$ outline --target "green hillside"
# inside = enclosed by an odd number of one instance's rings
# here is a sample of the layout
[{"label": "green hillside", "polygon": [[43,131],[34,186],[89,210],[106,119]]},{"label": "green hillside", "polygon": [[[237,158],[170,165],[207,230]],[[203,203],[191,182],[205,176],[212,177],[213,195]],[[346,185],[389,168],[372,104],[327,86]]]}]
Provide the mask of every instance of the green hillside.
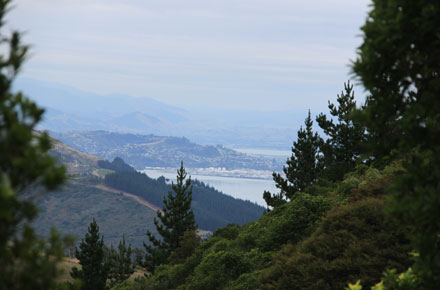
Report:
[{"label": "green hillside", "polygon": [[142,241],[146,240],[145,232],[148,228],[151,231],[155,232],[155,228],[153,223],[153,219],[156,215],[155,211],[128,197],[112,192],[102,190],[91,185],[79,183],[76,181],[71,181],[64,186],[63,190],[52,193],[40,201],[39,204],[41,211],[34,223],[34,227],[39,234],[46,236],[48,235],[51,227],[55,227],[60,232],[73,235],[80,240],[84,235],[91,220],[95,218],[99,225],[102,233],[107,244],[117,245],[124,234],[127,241],[134,247],[142,247]]},{"label": "green hillside", "polygon": [[[97,221],[106,243],[116,245],[123,235],[132,246],[142,248],[142,243],[148,241],[145,234],[147,229],[156,235],[156,229],[153,222],[157,209],[162,207],[162,199],[171,189],[170,185],[166,183],[164,178],[152,179],[145,175],[137,172],[118,158],[110,162],[79,151],[57,140],[52,139],[53,147],[51,155],[56,156],[59,162],[65,165],[70,176],[69,180],[63,187],[38,201],[41,212],[33,223],[38,235],[47,236],[53,227],[65,234],[73,235],[80,240],[84,235],[90,222],[94,217]],[[264,213],[264,208],[248,201],[239,200],[223,194],[215,189],[197,181],[194,181],[194,196],[193,205],[199,229],[212,231],[230,223],[241,224],[258,219]],[[115,183],[115,178],[122,178],[124,186],[119,181]]]},{"label": "green hillside", "polygon": [[[264,212],[264,208],[256,204],[249,201],[243,201],[221,193],[214,188],[208,186],[201,182],[195,180],[191,182],[193,186],[192,197],[192,207],[194,211],[197,224],[202,229],[213,231],[218,228],[233,223],[241,225],[247,222],[257,220]],[[153,179],[142,173],[134,171],[116,172],[105,176],[104,183],[108,186],[131,193],[148,201],[160,208],[163,206],[163,198],[166,197],[167,193],[172,190],[170,185],[166,183],[165,178]]]},{"label": "green hillside", "polygon": [[288,202],[263,215],[259,220],[241,226],[231,225],[217,230],[210,239],[195,248],[194,253],[183,262],[171,262],[158,268],[152,276],[135,282],[125,282],[119,289],[168,289],[205,290],[226,289],[230,290],[247,289],[344,289],[349,283],[353,283],[360,279],[367,289],[378,282],[385,269],[395,269],[399,272],[405,271],[411,263],[409,240],[407,236],[408,231],[389,217],[385,210],[385,203],[382,196],[401,168],[396,165],[392,165],[381,171],[365,166],[361,166],[342,181],[324,188],[320,187],[322,194],[317,196],[306,193],[298,193]]}]

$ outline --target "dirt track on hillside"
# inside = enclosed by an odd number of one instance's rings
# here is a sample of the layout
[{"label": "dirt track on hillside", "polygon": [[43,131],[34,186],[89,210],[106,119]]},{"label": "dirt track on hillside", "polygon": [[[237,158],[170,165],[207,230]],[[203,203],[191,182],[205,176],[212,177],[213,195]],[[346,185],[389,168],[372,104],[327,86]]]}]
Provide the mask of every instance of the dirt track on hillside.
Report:
[{"label": "dirt track on hillside", "polygon": [[146,206],[155,211],[160,210],[158,211],[162,211],[161,208],[158,207],[154,205],[142,198],[136,195],[120,190],[109,187],[102,184],[95,185],[95,187],[96,187],[103,190],[112,192],[117,193],[121,193],[125,196],[132,199],[145,206]]}]

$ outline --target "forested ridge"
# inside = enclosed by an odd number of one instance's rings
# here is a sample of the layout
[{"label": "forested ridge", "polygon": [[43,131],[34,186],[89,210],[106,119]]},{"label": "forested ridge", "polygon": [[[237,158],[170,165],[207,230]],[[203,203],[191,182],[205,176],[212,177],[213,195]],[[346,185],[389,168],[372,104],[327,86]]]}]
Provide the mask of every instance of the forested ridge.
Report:
[{"label": "forested ridge", "polygon": [[[192,195],[193,199],[192,205],[199,228],[212,231],[218,228],[231,223],[241,224],[258,219],[264,213],[264,208],[256,204],[249,201],[243,201],[221,193],[214,188],[206,185],[202,182],[193,179],[192,183],[193,187],[193,191]],[[163,199],[171,189],[171,185],[166,183],[164,176],[154,180],[143,173],[132,171],[117,171],[117,172],[106,175],[104,180],[105,184],[113,188],[125,191],[137,195],[159,207],[163,207]]]}]

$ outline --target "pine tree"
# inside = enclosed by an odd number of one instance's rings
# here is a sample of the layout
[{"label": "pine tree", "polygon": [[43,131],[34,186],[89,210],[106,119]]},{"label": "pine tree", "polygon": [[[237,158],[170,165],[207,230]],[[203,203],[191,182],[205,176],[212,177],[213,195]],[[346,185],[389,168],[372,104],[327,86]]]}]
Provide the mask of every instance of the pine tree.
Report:
[{"label": "pine tree", "polygon": [[145,265],[150,271],[154,271],[156,266],[166,262],[171,252],[179,247],[180,240],[184,233],[196,229],[195,219],[194,214],[191,208],[192,194],[191,178],[186,179],[187,175],[182,162],[180,167],[177,171],[177,184],[172,183],[172,188],[175,194],[168,192],[168,197],[163,200],[163,210],[157,212],[157,219],[154,219],[155,226],[162,239],[158,240],[150,231],[147,231],[147,235],[152,245],[143,244],[147,252],[145,258]]},{"label": "pine tree", "polygon": [[71,274],[72,278],[82,280],[82,290],[97,290],[106,289],[106,282],[108,274],[108,266],[105,260],[105,249],[103,237],[100,237],[99,228],[94,218],[88,227],[88,231],[85,236],[85,237],[81,242],[78,249],[75,250],[75,255],[81,266],[81,270],[78,270],[75,266],[72,270]]},{"label": "pine tree", "polygon": [[[65,168],[56,164],[56,160],[48,154],[52,144],[47,134],[34,132],[36,127],[42,118],[44,111],[21,93],[12,93],[11,88],[12,84],[27,56],[28,47],[21,43],[20,33],[14,31],[9,35],[0,32],[0,44],[1,48],[0,63],[0,232],[0,289],[57,289],[55,280],[59,272],[55,264],[62,259],[63,249],[63,243],[61,237],[53,230],[49,239],[45,241],[37,237],[31,225],[32,220],[36,218],[38,211],[29,195],[32,188],[34,199],[62,184],[65,178]],[[0,0],[0,29],[5,23],[5,15],[10,9],[10,0]]]},{"label": "pine tree", "polygon": [[109,269],[108,278],[110,281],[110,287],[114,286],[114,285],[124,281],[129,278],[134,271],[134,266],[131,261],[131,257],[132,251],[130,244],[127,249],[124,235],[123,238],[119,243],[118,248],[119,251],[117,251],[111,246],[109,259],[108,264],[109,262]]},{"label": "pine tree", "polygon": [[353,118],[353,113],[356,109],[356,102],[354,98],[353,84],[352,86],[348,80],[348,83],[344,83],[344,90],[337,97],[337,106],[329,102],[328,107],[332,116],[338,119],[335,123],[332,118],[328,119],[326,115],[322,113],[316,118],[317,123],[323,131],[329,138],[321,143],[320,148],[323,154],[323,170],[322,175],[329,180],[334,181],[342,180],[343,176],[354,168],[357,160],[360,156],[362,152],[362,145],[366,139],[365,128],[360,122]]},{"label": "pine tree", "polygon": [[318,134],[313,132],[313,122],[311,118],[310,110],[309,109],[308,116],[305,120],[305,130],[302,126],[297,134],[297,141],[293,143],[292,152],[291,157],[287,160],[286,164],[283,168],[283,171],[286,177],[285,178],[278,173],[273,172],[273,179],[277,188],[280,189],[280,193],[272,195],[269,191],[264,192],[263,197],[268,205],[272,207],[276,207],[286,202],[287,199],[292,199],[295,193],[304,190],[315,182],[318,176],[319,168],[319,150],[320,138]]}]

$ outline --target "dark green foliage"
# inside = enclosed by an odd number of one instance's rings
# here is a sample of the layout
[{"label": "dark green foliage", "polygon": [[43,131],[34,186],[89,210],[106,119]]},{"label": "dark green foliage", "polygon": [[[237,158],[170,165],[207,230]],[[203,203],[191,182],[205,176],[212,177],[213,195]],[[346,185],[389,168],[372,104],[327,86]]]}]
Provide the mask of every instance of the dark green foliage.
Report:
[{"label": "dark green foliage", "polygon": [[162,290],[165,289],[175,289],[179,287],[179,286],[184,287],[186,280],[191,274],[194,270],[197,265],[201,262],[203,253],[203,249],[198,248],[192,256],[185,260],[185,264],[167,265],[162,265],[157,267],[153,275],[143,279],[138,280],[135,285],[134,289]]},{"label": "dark green foliage", "polygon": [[236,279],[243,273],[249,271],[251,265],[247,264],[243,254],[244,253],[232,250],[221,250],[217,251],[211,252],[205,256],[201,262],[194,271],[193,275],[189,277],[184,289],[199,290],[205,290],[224,289],[224,286]]},{"label": "dark green foliage", "polygon": [[[20,238],[16,237],[10,239],[8,245],[1,245],[0,254],[0,264],[1,268],[0,281],[0,289],[9,289],[13,290],[17,289],[58,289],[55,279],[60,273],[59,269],[56,267],[56,263],[60,261],[64,254],[65,245],[63,240],[55,230],[52,230],[47,242],[37,237],[32,229],[29,225],[25,225],[20,232]],[[0,211],[5,214],[3,207]],[[3,189],[0,194],[4,194]]]},{"label": "dark green foliage", "polygon": [[[65,168],[57,165],[56,160],[48,154],[52,144],[47,134],[39,134],[34,131],[37,125],[41,121],[44,110],[20,93],[11,93],[11,86],[25,59],[28,47],[21,44],[19,32],[12,32],[11,35],[0,34],[1,51],[7,53],[0,56],[0,207],[0,289],[56,289],[55,280],[58,273],[56,262],[60,261],[63,253],[63,243],[61,237],[53,230],[47,243],[36,236],[30,224],[35,218],[38,211],[32,200],[24,198],[24,192],[33,189],[33,198],[39,197],[48,190],[52,190],[65,180]],[[0,27],[5,24],[4,19],[6,12],[10,9],[8,0],[0,0]]]},{"label": "dark green foliage", "polygon": [[369,197],[380,198],[385,197],[389,188],[393,183],[397,175],[401,174],[403,170],[401,162],[393,162],[382,170],[379,170],[371,166],[360,164],[356,166],[355,170],[345,175],[344,180],[343,180],[335,185],[333,191],[329,194],[338,200],[352,202],[364,199]]},{"label": "dark green foliage", "polygon": [[320,195],[314,196],[300,192],[289,202],[265,214],[257,221],[242,226],[232,225],[216,230],[211,238],[197,247],[192,256],[186,258],[182,264],[164,265],[158,267],[153,275],[136,284],[139,289],[335,289],[342,289],[349,283],[361,279],[367,287],[379,282],[382,272],[389,268],[394,268],[398,271],[404,270],[411,264],[409,241],[406,235],[407,231],[391,220],[384,210],[384,201],[379,199],[402,169],[401,164],[397,162],[380,171],[371,167],[360,165],[341,182],[337,183],[329,193],[330,199]]},{"label": "dark green foliage", "polygon": [[394,268],[400,271],[406,269],[410,262],[409,253],[409,242],[405,235],[405,231],[389,220],[384,210],[384,202],[377,199],[365,199],[358,202],[334,208],[322,222],[313,235],[296,246],[287,245],[274,257],[274,264],[268,269],[263,271],[260,282],[260,289],[342,289],[350,282],[354,282],[361,278],[365,286],[369,287],[378,282],[383,271],[388,268]]},{"label": "dark green foliage", "polygon": [[384,274],[382,283],[384,287],[384,290],[406,290],[423,289],[423,285],[421,282],[420,277],[414,274],[410,267],[410,269],[404,273],[398,274],[395,269],[389,270]]},{"label": "dark green foliage", "polygon": [[439,166],[440,162],[440,149],[436,152],[433,150],[426,150],[423,152],[414,152],[404,164],[406,171],[397,178],[392,188],[392,195],[390,199],[389,208],[392,214],[402,222],[412,227],[412,239],[415,250],[419,253],[414,268],[417,274],[421,276],[426,289],[435,289],[440,283],[440,227],[439,223],[440,217],[440,170]]},{"label": "dark green foliage", "polygon": [[440,23],[440,2],[428,0],[415,1],[394,0],[375,0],[373,7],[365,24],[362,28],[363,34],[363,44],[359,47],[357,60],[353,63],[353,70],[370,94],[367,98],[366,107],[362,111],[362,117],[370,134],[373,134],[375,138],[371,140],[370,150],[377,159],[389,155],[392,150],[397,148],[408,149],[418,146],[425,148],[431,148],[437,146],[437,137],[440,133],[439,119],[438,119],[440,104],[439,92],[440,88],[439,70],[440,64],[440,41],[438,34]]},{"label": "dark green foliage", "polygon": [[106,289],[106,282],[108,274],[108,266],[105,260],[105,254],[103,237],[100,237],[99,228],[95,220],[93,220],[90,225],[84,239],[80,242],[79,249],[75,249],[75,257],[78,259],[81,266],[81,270],[78,270],[76,267],[72,268],[71,277],[82,281],[82,289],[87,290],[97,290]]},{"label": "dark green foliage", "polygon": [[195,250],[199,245],[201,241],[200,237],[198,236],[196,231],[194,230],[190,230],[185,232],[183,236],[180,238],[179,245],[171,254],[169,258],[169,264],[171,265],[184,263],[186,259],[192,255],[195,251]]},{"label": "dark green foliage", "polygon": [[145,253],[142,249],[138,248],[134,248],[132,252],[133,252],[134,256],[134,262],[135,266],[139,266],[142,267],[143,263],[143,258],[145,254]]},{"label": "dark green foliage", "polygon": [[324,197],[318,196],[313,196],[298,192],[292,201],[281,206],[266,214],[256,222],[247,224],[243,227],[239,234],[238,241],[241,246],[248,249],[257,248],[263,251],[272,251],[277,250],[283,245],[287,243],[296,243],[309,235],[313,232],[315,226],[332,206],[332,202]]},{"label": "dark green foliage", "polygon": [[136,171],[132,172],[124,171],[126,172],[118,172],[106,175],[105,178],[105,185],[121,190],[126,191],[139,196],[154,204],[158,206],[163,206],[163,199],[166,195],[170,188],[166,183],[164,179],[160,181],[149,178],[148,176],[142,173]]},{"label": "dark green foliage", "polygon": [[284,244],[288,242],[295,243],[307,237],[317,225],[320,219],[331,206],[331,202],[325,198],[299,193],[294,200],[278,208],[263,216],[259,221],[247,224],[241,228],[234,224],[217,230],[209,240],[203,242],[195,249],[193,254],[182,261],[182,264],[164,265],[158,267],[153,275],[138,283],[147,289],[257,289],[257,279],[260,271],[270,265],[273,252],[279,249]]},{"label": "dark green foliage", "polygon": [[127,248],[125,240],[125,235],[119,243],[118,247],[118,251],[117,251],[111,247],[108,259],[108,268],[109,270],[108,275],[108,279],[110,283],[110,287],[122,282],[129,278],[134,272],[134,266],[131,261],[132,250],[130,244]]},{"label": "dark green foliage", "polygon": [[276,209],[265,215],[256,222],[244,225],[236,235],[237,228],[231,225],[215,232],[213,238],[206,243],[203,258],[188,278],[182,289],[230,289],[257,289],[251,287],[255,286],[258,271],[268,266],[271,259],[272,252],[279,249],[282,245],[288,242],[297,242],[311,234],[314,227],[320,219],[331,206],[330,202],[321,197],[315,197],[300,193],[294,200]]},{"label": "dark green foliage", "polygon": [[237,279],[228,284],[224,289],[225,290],[252,290],[257,289],[258,285],[258,278],[259,272],[255,271],[251,273],[247,273],[243,274]]},{"label": "dark green foliage", "polygon": [[102,169],[107,169],[119,172],[123,172],[128,171],[126,172],[131,172],[135,171],[135,169],[129,165],[124,162],[121,158],[117,157],[111,162],[110,162],[106,160],[99,160],[98,163],[99,167],[104,168]]},{"label": "dark green foliage", "polygon": [[359,112],[359,117],[365,124],[372,137],[369,146],[369,152],[379,165],[388,162],[395,156],[400,156],[404,161],[403,166],[406,172],[397,179],[393,187],[390,208],[392,212],[400,221],[413,227],[413,246],[419,254],[414,269],[417,274],[422,275],[425,289],[436,289],[440,283],[440,203],[439,195],[440,189],[440,146],[438,140],[440,133],[440,40],[439,36],[440,24],[440,2],[428,0],[413,1],[395,0],[375,0],[367,21],[363,27],[363,42],[358,51],[358,57],[353,64],[353,70],[370,94],[367,99],[365,109]]},{"label": "dark green foliage", "polygon": [[309,110],[308,116],[305,120],[305,130],[301,127],[298,132],[297,141],[293,142],[292,152],[292,156],[287,160],[286,164],[283,168],[285,178],[278,173],[273,172],[273,179],[277,188],[280,189],[280,193],[272,195],[269,191],[264,192],[263,196],[268,206],[275,207],[279,206],[293,197],[296,192],[303,191],[317,180],[319,171],[319,166],[318,162],[319,156],[319,150],[320,138],[318,134],[313,132],[313,123]]},{"label": "dark green foliage", "polygon": [[[337,106],[329,102],[328,106],[332,117],[329,120],[326,115],[322,113],[315,119],[319,126],[328,137],[326,141],[321,142],[320,149],[323,154],[322,163],[322,172],[319,178],[325,178],[334,181],[342,180],[345,174],[354,169],[357,160],[360,156],[362,152],[362,145],[366,138],[365,127],[358,121],[352,118],[352,114],[356,109],[356,102],[354,98],[353,84],[352,86],[349,81],[346,85],[344,82],[344,90],[337,97]],[[335,122],[332,118],[337,118]]]},{"label": "dark green foliage", "polygon": [[238,236],[240,231],[240,227],[238,225],[234,224],[230,224],[225,227],[217,229],[213,234],[213,237],[217,237],[224,238],[230,240],[235,240]]},{"label": "dark green foliage", "polygon": [[154,244],[150,241],[152,245],[152,246],[149,245],[144,243],[144,247],[146,251],[143,262],[142,267],[146,268],[149,272],[154,273],[157,267],[159,266],[167,263],[170,253],[170,252],[163,247],[161,247],[161,244]]},{"label": "dark green foliage", "polygon": [[[384,273],[382,281],[378,283],[371,288],[373,290],[408,290],[425,289],[419,276],[415,274],[410,267],[406,272],[402,273],[397,273],[396,269],[388,270]],[[355,284],[349,283],[349,286],[344,289],[351,290],[359,290],[363,289],[362,285],[359,279]]]},{"label": "dark green foliage", "polygon": [[187,174],[182,161],[180,169],[177,170],[177,182],[172,184],[174,194],[170,191],[167,198],[163,200],[163,211],[157,211],[157,215],[158,219],[154,218],[154,222],[157,230],[162,239],[159,240],[147,229],[147,235],[152,246],[144,244],[147,253],[145,257],[148,271],[154,271],[155,267],[163,263],[170,253],[179,247],[181,239],[186,231],[194,231],[196,227],[194,214],[191,208],[192,196],[191,178],[186,179]]},{"label": "dark green foliage", "polygon": [[[264,208],[252,202],[240,200],[224,194],[212,188],[197,180],[192,180],[193,190],[192,194],[193,200],[193,210],[196,217],[196,221],[201,229],[213,231],[230,223],[243,224],[257,219],[264,213]],[[160,207],[163,207],[163,199],[172,188],[168,185],[163,177],[157,179],[153,179],[144,174],[137,172],[118,172],[106,175],[105,180],[106,185],[114,188],[132,193]]]},{"label": "dark green foliage", "polygon": [[113,290],[145,290],[145,288],[140,286],[138,287],[136,286],[138,286],[135,282],[126,280],[127,281],[122,282],[118,284],[117,284],[110,289]]}]

